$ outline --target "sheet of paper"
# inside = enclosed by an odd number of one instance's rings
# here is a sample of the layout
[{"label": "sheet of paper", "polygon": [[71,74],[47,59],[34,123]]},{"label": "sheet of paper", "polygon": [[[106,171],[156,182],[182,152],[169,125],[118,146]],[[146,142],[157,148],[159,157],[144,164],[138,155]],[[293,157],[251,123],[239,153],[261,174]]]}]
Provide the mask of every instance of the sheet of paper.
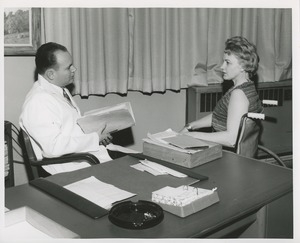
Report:
[{"label": "sheet of paper", "polygon": [[131,149],[121,146],[117,145],[110,143],[112,144],[109,144],[105,147],[108,149],[112,151],[117,151],[128,154],[134,154],[141,153],[141,152]]},{"label": "sheet of paper", "polygon": [[171,129],[168,129],[165,131],[153,134],[148,133],[147,136],[147,137],[155,142],[161,142],[159,143],[169,144],[163,139],[173,137],[179,134]]},{"label": "sheet of paper", "polygon": [[[190,154],[197,153],[198,151],[203,149],[207,147],[207,144],[203,141],[186,135],[180,134],[176,132],[171,129],[168,129],[165,131],[153,134],[148,133],[146,138],[143,139],[143,141],[161,146],[175,150],[181,152]],[[181,136],[183,136],[183,139],[181,139]]]},{"label": "sheet of paper", "polygon": [[[180,152],[187,153],[188,153],[188,151],[184,149],[181,149],[181,148],[170,145],[166,142],[164,143],[158,142],[160,141],[155,141],[151,139],[147,138],[145,138],[142,140],[148,143],[154,144],[164,147],[176,150]],[[193,152],[195,152],[194,150]]]},{"label": "sheet of paper", "polygon": [[191,149],[193,148],[204,149],[209,147],[207,143],[205,141],[198,139],[192,137],[187,135],[181,134],[177,134],[179,135],[162,139],[172,145],[179,147],[183,149]]},{"label": "sheet of paper", "polygon": [[146,159],[144,160],[140,160],[140,162],[144,165],[162,173],[166,173],[176,177],[181,178],[187,177],[188,176],[175,170],[169,168],[160,164],[150,161]]},{"label": "sheet of paper", "polygon": [[188,176],[184,174],[174,170],[167,167],[151,161],[144,159],[146,160],[140,160],[140,163],[130,166],[138,170],[142,171],[146,171],[150,173],[155,176],[168,174],[179,178],[184,178]]},{"label": "sheet of paper", "polygon": [[106,209],[110,209],[113,203],[132,197],[136,195],[136,194],[122,190],[110,184],[105,183],[99,180],[93,176],[90,177],[65,186],[63,187],[77,194]]},{"label": "sheet of paper", "polygon": [[145,171],[155,176],[164,175],[168,173],[164,172],[161,172],[146,166],[140,163],[132,165],[131,166],[131,167],[143,172]]}]

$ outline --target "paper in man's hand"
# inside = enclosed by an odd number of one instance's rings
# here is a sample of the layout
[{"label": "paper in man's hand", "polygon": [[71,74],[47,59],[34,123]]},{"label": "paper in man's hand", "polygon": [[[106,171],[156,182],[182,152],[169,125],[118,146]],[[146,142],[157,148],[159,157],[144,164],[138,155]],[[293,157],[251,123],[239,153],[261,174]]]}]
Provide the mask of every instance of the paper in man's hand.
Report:
[{"label": "paper in man's hand", "polygon": [[106,128],[104,129],[103,133],[110,133],[128,128],[135,125],[135,121],[131,106],[129,102],[125,102],[127,103],[122,103],[114,106],[106,107],[91,111],[86,114],[83,117],[78,119],[77,122],[82,129],[85,133],[89,133],[94,132],[98,130],[103,127],[103,124],[106,124]]}]

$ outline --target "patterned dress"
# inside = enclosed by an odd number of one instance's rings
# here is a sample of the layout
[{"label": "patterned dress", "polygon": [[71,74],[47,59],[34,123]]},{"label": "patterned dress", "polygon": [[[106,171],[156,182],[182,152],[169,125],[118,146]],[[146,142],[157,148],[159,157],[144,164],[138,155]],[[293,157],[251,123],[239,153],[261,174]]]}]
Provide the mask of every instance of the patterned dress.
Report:
[{"label": "patterned dress", "polygon": [[263,107],[255,88],[255,86],[253,82],[249,81],[242,84],[238,86],[234,87],[227,91],[225,95],[218,102],[213,112],[212,117],[212,126],[215,131],[226,131],[227,129],[227,125],[228,107],[231,94],[233,90],[238,89],[242,90],[245,94],[249,101],[249,105],[248,112],[252,112],[259,113],[263,112]]}]

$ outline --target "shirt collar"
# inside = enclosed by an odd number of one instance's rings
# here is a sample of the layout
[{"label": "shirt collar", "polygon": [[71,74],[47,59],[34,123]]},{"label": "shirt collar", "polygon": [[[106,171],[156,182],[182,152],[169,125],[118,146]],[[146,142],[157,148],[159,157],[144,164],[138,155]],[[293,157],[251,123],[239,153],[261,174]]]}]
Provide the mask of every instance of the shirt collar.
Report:
[{"label": "shirt collar", "polygon": [[63,95],[63,88],[53,84],[46,80],[42,75],[38,74],[38,79],[37,81],[41,86],[42,87],[46,89],[50,92],[55,93],[60,93],[58,94]]}]

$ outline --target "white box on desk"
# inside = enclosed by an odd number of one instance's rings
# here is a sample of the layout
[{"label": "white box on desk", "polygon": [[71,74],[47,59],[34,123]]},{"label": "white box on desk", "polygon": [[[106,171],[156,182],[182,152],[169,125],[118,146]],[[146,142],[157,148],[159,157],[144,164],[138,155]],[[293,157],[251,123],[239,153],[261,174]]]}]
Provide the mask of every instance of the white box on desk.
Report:
[{"label": "white box on desk", "polygon": [[27,206],[26,206],[15,209],[6,211],[5,214],[5,226],[2,232],[5,237],[12,239],[36,239],[59,238],[81,238],[77,234],[73,232],[68,229],[45,216]]},{"label": "white box on desk", "polygon": [[145,141],[143,144],[143,154],[147,156],[165,161],[185,167],[192,168],[211,161],[216,159],[222,157],[222,145],[207,141],[205,141],[209,147],[191,154],[182,152],[168,147],[157,145],[159,144],[150,143]]},{"label": "white box on desk", "polygon": [[214,191],[212,194],[205,196],[194,201],[184,206],[176,206],[155,202],[156,203],[161,206],[164,210],[176,215],[180,217],[186,217],[197,212],[202,210],[218,202],[219,202],[219,197],[217,191]]}]

